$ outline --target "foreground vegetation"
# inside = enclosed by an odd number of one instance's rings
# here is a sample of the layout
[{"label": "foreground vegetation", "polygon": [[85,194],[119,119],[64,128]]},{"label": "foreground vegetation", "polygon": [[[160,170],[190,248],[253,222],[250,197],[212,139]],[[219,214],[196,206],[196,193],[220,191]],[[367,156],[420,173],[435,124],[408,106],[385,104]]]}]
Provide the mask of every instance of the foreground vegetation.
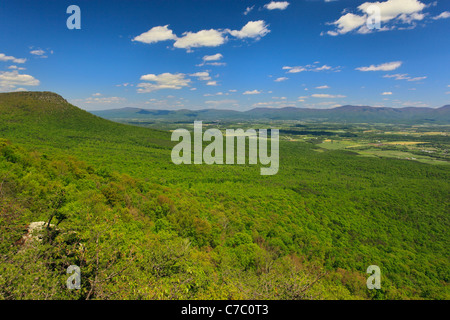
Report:
[{"label": "foreground vegetation", "polygon": [[[258,167],[249,165],[177,166],[171,163],[170,152],[173,145],[167,132],[109,122],[74,107],[53,93],[0,93],[0,235],[0,298],[7,299],[308,299],[448,299],[449,265],[449,173],[445,152],[449,137],[443,134],[435,147],[441,161],[432,164],[390,157],[361,157],[356,150],[328,146],[335,143],[356,145],[341,127],[306,128],[288,124],[280,144],[280,170],[276,176],[260,176]],[[37,221],[50,222],[55,227],[45,228],[42,241],[23,241],[27,224]],[[370,291],[366,289],[367,267],[374,264],[381,267],[383,289]],[[66,285],[66,269],[70,264],[81,267],[82,285],[80,290],[67,290]],[[380,132],[366,132],[359,142],[378,143]],[[342,134],[316,135],[320,131],[338,131]],[[390,136],[385,129],[382,135],[386,143]]]}]

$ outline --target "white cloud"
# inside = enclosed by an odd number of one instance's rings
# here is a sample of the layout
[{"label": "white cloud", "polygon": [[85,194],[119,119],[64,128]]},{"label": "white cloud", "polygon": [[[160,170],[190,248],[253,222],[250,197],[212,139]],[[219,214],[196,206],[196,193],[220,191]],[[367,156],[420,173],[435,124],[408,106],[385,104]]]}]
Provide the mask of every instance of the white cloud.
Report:
[{"label": "white cloud", "polygon": [[140,80],[152,82],[154,83],[140,83],[136,86],[138,87],[137,92],[140,93],[147,93],[158,90],[163,89],[180,89],[184,87],[188,86],[191,80],[186,78],[186,75],[182,73],[173,74],[169,73],[164,73],[157,75],[153,74],[149,74],[141,76]]},{"label": "white cloud", "polygon": [[284,70],[288,70],[287,73],[298,73],[308,71],[318,72],[323,71],[332,71],[339,72],[341,67],[333,67],[326,65],[318,66],[318,62],[313,62],[315,63],[304,66],[293,66],[295,67],[287,66],[283,66],[282,69]]},{"label": "white cloud", "polygon": [[311,97],[318,98],[344,98],[347,97],[343,95],[339,95],[323,94],[312,94]]},{"label": "white cloud", "polygon": [[201,30],[197,32],[184,32],[181,37],[177,37],[172,30],[168,28],[168,24],[164,26],[157,26],[142,34],[134,38],[133,41],[136,41],[149,44],[169,40],[175,40],[173,46],[177,48],[181,48],[190,50],[191,48],[200,47],[216,47],[226,42],[226,38],[223,37],[223,32],[215,29],[205,30]]},{"label": "white cloud", "polygon": [[19,67],[15,65],[12,65],[8,67],[8,69],[21,70],[25,70],[27,69],[23,67]]},{"label": "white cloud", "polygon": [[409,79],[409,78],[408,74],[386,74],[388,75],[384,75],[383,78],[394,78],[396,80],[405,80]]},{"label": "white cloud", "polygon": [[250,91],[246,91],[242,94],[245,95],[254,95],[259,94],[262,92],[260,91],[259,91],[255,89],[255,90]]},{"label": "white cloud", "polygon": [[140,35],[135,37],[132,41],[136,41],[149,44],[154,43],[161,41],[172,40],[176,40],[177,38],[173,31],[168,28],[169,24],[164,26],[158,26],[154,27],[148,31]]},{"label": "white cloud", "polygon": [[410,81],[410,82],[423,80],[427,78],[426,76],[418,77],[411,77],[407,74],[387,74],[382,77],[384,78],[392,78],[396,80],[405,80]]},{"label": "white cloud", "polygon": [[209,93],[202,95],[206,97],[211,96],[218,96],[229,95],[229,93],[218,92],[214,94],[207,94]]},{"label": "white cloud", "polygon": [[133,86],[133,84],[128,83],[124,83],[122,84],[114,85],[117,87],[121,87],[121,86],[125,87],[129,86]]},{"label": "white cloud", "polygon": [[409,24],[413,24],[415,20],[416,21],[420,21],[424,19],[425,18],[425,14],[419,13],[414,13],[410,14],[402,14],[397,18],[400,20],[404,23]]},{"label": "white cloud", "polygon": [[53,54],[53,50],[48,50],[46,51],[40,48],[38,48],[30,47],[31,51],[30,50],[30,54],[37,56],[40,58],[48,58],[48,53],[51,54]]},{"label": "white cloud", "polygon": [[223,66],[227,64],[222,62],[216,62],[223,58],[223,55],[219,53],[212,55],[206,55],[202,58],[203,62],[197,66],[211,65],[212,66]]},{"label": "white cloud", "polygon": [[286,77],[280,77],[275,80],[273,81],[277,82],[280,82],[288,80],[288,78]]},{"label": "white cloud", "polygon": [[43,56],[45,53],[45,51],[41,49],[38,49],[30,51],[31,54],[39,56]]},{"label": "white cloud", "polygon": [[102,96],[102,94],[100,93],[96,93],[92,94],[92,96]]},{"label": "white cloud", "polygon": [[420,1],[416,0],[388,0],[383,2],[366,2],[362,4],[357,8],[365,14],[370,14],[369,9],[370,5],[376,5],[380,9],[381,19],[382,22],[386,22],[401,16],[405,19],[405,16],[416,14],[421,11],[427,6]]},{"label": "white cloud", "polygon": [[175,43],[174,42],[174,47],[187,49],[199,47],[216,47],[221,45],[226,42],[226,38],[224,37],[222,32],[214,29],[208,30],[202,30],[194,33],[192,32],[187,32],[183,33],[183,37],[177,39]]},{"label": "white cloud", "polygon": [[307,71],[307,69],[303,67],[300,66],[296,67],[285,66],[281,69],[285,70],[289,70],[286,72],[291,73],[297,73],[305,71]]},{"label": "white cloud", "polygon": [[247,7],[243,14],[246,15],[253,10],[255,6],[254,5],[250,7]]},{"label": "white cloud", "polygon": [[217,81],[208,81],[206,84],[206,85],[211,86],[217,86],[218,85]]},{"label": "white cloud", "polygon": [[427,78],[426,76],[421,76],[423,77],[418,77],[410,78],[406,81],[419,81],[423,80]]},{"label": "white cloud", "polygon": [[258,39],[264,36],[270,32],[269,28],[268,30],[268,25],[263,20],[260,20],[256,21],[251,21],[246,24],[241,30],[227,30],[229,34],[240,39],[247,38],[254,38]]},{"label": "white cloud", "polygon": [[395,62],[390,62],[377,65],[372,65],[368,67],[361,67],[355,69],[363,72],[372,71],[390,71],[394,70],[398,68],[402,65],[402,62],[400,61],[393,61]]},{"label": "white cloud", "polygon": [[437,16],[433,17],[434,20],[442,19],[446,19],[450,17],[450,13],[449,11],[445,11],[443,12]]},{"label": "white cloud", "polygon": [[0,91],[11,91],[15,89],[19,86],[21,87],[26,86],[37,86],[40,84],[39,80],[35,79],[33,76],[25,74],[21,74],[16,70],[12,71],[8,71],[0,72]]},{"label": "white cloud", "polygon": [[323,66],[315,68],[314,71],[319,71],[328,70],[332,69],[332,67],[325,65],[323,65]]},{"label": "white cloud", "polygon": [[26,62],[27,59],[23,58],[16,58],[12,56],[6,56],[5,54],[1,53],[0,54],[0,61],[12,61],[12,62],[21,64]]},{"label": "white cloud", "polygon": [[38,50],[34,50],[30,51],[31,54],[41,56],[45,54],[45,51],[41,49],[36,49]]},{"label": "white cloud", "polygon": [[190,76],[196,77],[200,80],[206,81],[211,80],[211,78],[208,72],[204,71],[205,72],[197,72],[193,74],[190,74]]},{"label": "white cloud", "polygon": [[[361,14],[358,14],[347,12],[338,19],[330,24],[336,26],[335,30],[328,31],[327,34],[334,36],[341,34],[345,34],[352,31],[362,34],[369,33],[377,29],[368,29],[366,25],[369,16],[373,14],[372,10],[374,5],[380,10],[380,21],[385,25],[378,31],[383,31],[392,30],[400,27],[396,26],[395,23],[401,23],[410,25],[409,29],[415,28],[415,22],[423,20],[427,14],[421,12],[428,6],[418,0],[385,0],[387,1],[366,2],[358,6],[357,9]],[[394,22],[394,24],[390,26],[385,26],[390,22]]]},{"label": "white cloud", "polygon": [[391,95],[394,93],[390,92],[385,92],[381,93],[381,95]]},{"label": "white cloud", "polygon": [[316,89],[327,89],[331,88],[327,85],[324,85],[316,87]]},{"label": "white cloud", "polygon": [[212,55],[206,55],[203,57],[203,61],[215,61],[219,60],[223,58],[223,55],[219,53]]},{"label": "white cloud", "polygon": [[269,10],[273,10],[277,9],[280,10],[284,10],[289,6],[289,2],[285,1],[281,1],[279,2],[275,1],[271,1],[271,2],[265,5],[264,4],[264,8],[268,9]]},{"label": "white cloud", "polygon": [[347,13],[334,22],[332,24],[336,25],[337,29],[337,31],[329,31],[328,34],[331,35],[344,34],[356,29],[364,25],[366,21],[367,18],[365,16],[361,16],[350,13]]},{"label": "white cloud", "polygon": [[[170,30],[167,25],[154,27],[148,31],[136,37],[131,41],[135,41],[149,44],[169,40],[174,40],[173,47],[178,48],[187,49],[188,53],[192,51],[192,48],[205,47],[217,47],[227,42],[228,38],[225,34],[229,34],[240,39],[253,38],[258,40],[270,32],[267,24],[262,20],[257,21],[250,21],[240,30],[221,29],[217,30],[216,29],[202,30],[195,32],[188,31],[183,33],[181,37],[179,37]],[[224,65],[224,63],[205,63],[205,60],[202,64],[220,65]]]},{"label": "white cloud", "polygon": [[227,64],[223,62],[207,62],[209,63],[205,63],[201,65],[198,66],[206,65],[215,66],[224,66]]}]

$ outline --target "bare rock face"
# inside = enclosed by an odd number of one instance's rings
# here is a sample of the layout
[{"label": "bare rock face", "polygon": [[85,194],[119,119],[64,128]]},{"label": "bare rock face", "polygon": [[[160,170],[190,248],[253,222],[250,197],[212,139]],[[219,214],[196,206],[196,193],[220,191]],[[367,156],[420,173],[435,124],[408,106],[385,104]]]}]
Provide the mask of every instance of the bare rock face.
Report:
[{"label": "bare rock face", "polygon": [[[27,232],[22,238],[23,240],[23,244],[26,245],[30,243],[35,241],[42,242],[44,232],[47,227],[47,222],[43,221],[39,221],[37,222],[33,222],[28,225]],[[56,227],[52,224],[50,224],[50,228],[52,228]]]}]

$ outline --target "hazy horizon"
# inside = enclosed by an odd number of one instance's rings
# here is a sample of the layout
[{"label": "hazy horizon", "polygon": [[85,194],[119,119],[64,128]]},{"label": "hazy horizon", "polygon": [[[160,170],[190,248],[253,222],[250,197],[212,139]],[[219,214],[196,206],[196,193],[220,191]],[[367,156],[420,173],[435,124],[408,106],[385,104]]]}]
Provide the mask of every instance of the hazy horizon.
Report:
[{"label": "hazy horizon", "polygon": [[6,1],[0,14],[0,27],[11,32],[4,33],[0,55],[0,92],[34,90],[58,92],[74,105],[89,111],[131,107],[150,109],[227,109],[244,111],[259,107],[331,108],[344,105],[360,105],[378,107],[439,107],[448,104],[450,91],[449,42],[445,40],[449,28],[450,6],[449,1],[388,0],[381,3],[380,29],[368,29],[368,5],[376,2],[354,1],[236,1],[176,1],[117,2],[112,4],[104,1],[78,1],[81,20],[80,29],[68,29],[65,22],[71,15],[66,12],[67,4],[50,1],[28,2],[30,1]]}]

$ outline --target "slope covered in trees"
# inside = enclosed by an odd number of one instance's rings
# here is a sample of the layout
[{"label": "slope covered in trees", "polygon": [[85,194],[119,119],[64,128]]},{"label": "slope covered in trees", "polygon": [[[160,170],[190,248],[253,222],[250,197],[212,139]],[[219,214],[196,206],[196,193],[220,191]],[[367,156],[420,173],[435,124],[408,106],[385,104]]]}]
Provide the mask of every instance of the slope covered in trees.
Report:
[{"label": "slope covered in trees", "polygon": [[[5,299],[22,298],[112,298],[177,299],[184,298],[223,299],[227,298],[280,299],[323,298],[389,299],[410,298],[448,299],[449,263],[448,259],[449,231],[449,167],[400,160],[355,157],[351,152],[340,150],[317,152],[317,144],[280,142],[280,172],[273,176],[260,176],[258,167],[249,165],[177,166],[171,163],[170,152],[173,145],[167,132],[118,124],[96,117],[69,104],[55,93],[0,93],[0,225],[1,231],[0,264],[0,297]],[[21,241],[30,222],[51,220],[56,227],[46,229],[41,243]],[[72,264],[80,266],[82,274],[82,290],[66,290],[66,268]],[[370,291],[366,289],[367,267],[374,264],[380,266],[382,273],[382,290]]]}]

